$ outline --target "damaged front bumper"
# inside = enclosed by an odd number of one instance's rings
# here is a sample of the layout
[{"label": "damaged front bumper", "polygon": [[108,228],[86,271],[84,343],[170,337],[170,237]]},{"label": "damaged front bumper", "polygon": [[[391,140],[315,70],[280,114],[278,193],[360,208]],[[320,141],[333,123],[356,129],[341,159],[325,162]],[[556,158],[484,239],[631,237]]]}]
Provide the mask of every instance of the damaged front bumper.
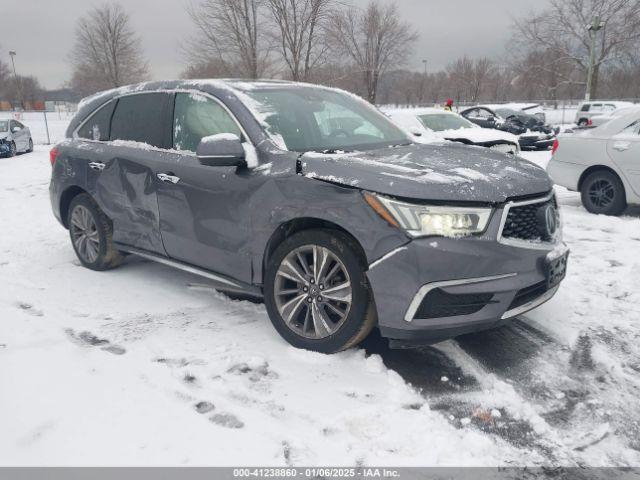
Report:
[{"label": "damaged front bumper", "polygon": [[[392,341],[392,346],[405,346],[430,344],[460,335],[498,326],[512,318],[534,308],[551,299],[556,292],[566,270],[567,247],[560,243],[544,248],[525,248],[501,244],[489,234],[485,237],[449,238],[419,238],[393,251],[370,265],[368,276],[377,306],[380,333]],[[550,264],[562,266],[562,276],[550,271]]]}]

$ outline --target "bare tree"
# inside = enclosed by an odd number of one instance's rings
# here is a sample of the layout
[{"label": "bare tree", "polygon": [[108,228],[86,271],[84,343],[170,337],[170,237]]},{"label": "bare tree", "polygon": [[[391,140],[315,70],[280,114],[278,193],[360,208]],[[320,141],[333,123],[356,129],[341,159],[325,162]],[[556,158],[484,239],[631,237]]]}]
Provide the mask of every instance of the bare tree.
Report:
[{"label": "bare tree", "polygon": [[620,59],[632,49],[637,48],[640,37],[640,0],[550,0],[550,8],[537,14],[515,22],[516,29],[525,43],[536,46],[536,50],[553,50],[558,58],[572,60],[583,73],[588,69],[591,38],[587,27],[596,17],[606,25],[598,34],[598,41],[596,45],[595,61],[591,91],[591,98],[596,98],[600,68],[606,62]]},{"label": "bare tree", "polygon": [[277,42],[279,51],[288,67],[291,77],[294,81],[308,80],[312,69],[322,60],[327,49],[327,45],[325,33],[328,19],[333,10],[334,0],[266,0],[275,28],[275,38]]},{"label": "bare tree", "polygon": [[6,100],[16,104],[23,102],[30,102],[42,100],[42,96],[43,90],[37,78],[33,76],[26,76],[18,75],[16,81],[8,81],[2,85],[2,92],[0,92],[0,96],[3,96]]},{"label": "bare tree", "polygon": [[71,58],[74,69],[72,84],[76,90],[84,94],[103,89],[115,87],[144,80],[148,73],[148,65],[143,56],[140,38],[136,34],[131,26],[129,16],[118,3],[109,3],[95,8],[86,15],[78,20],[75,35],[75,42],[71,54]]},{"label": "bare tree", "polygon": [[380,76],[390,69],[400,66],[406,61],[418,36],[414,29],[408,23],[401,21],[396,3],[381,7],[377,0],[372,0],[364,10],[349,8],[342,14],[332,16],[329,32],[335,49],[347,55],[362,75],[367,98],[371,103],[375,103]]},{"label": "bare tree", "polygon": [[188,6],[188,13],[197,29],[196,34],[187,40],[186,53],[192,65],[205,65],[213,61],[221,63],[220,69],[237,75],[255,79],[263,75],[268,64],[270,47],[267,43],[263,17],[265,0],[203,0],[199,3]]}]

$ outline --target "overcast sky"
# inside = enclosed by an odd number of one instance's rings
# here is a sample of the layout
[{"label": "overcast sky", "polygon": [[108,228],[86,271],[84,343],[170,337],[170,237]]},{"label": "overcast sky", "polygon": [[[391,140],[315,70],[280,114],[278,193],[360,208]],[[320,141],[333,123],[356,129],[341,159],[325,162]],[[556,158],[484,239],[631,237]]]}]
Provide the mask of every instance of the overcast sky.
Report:
[{"label": "overcast sky", "polygon": [[[421,35],[410,66],[422,69],[422,59],[428,59],[428,70],[441,69],[449,62],[465,54],[474,57],[485,56],[505,58],[510,32],[511,19],[530,13],[534,2],[537,9],[544,7],[546,0],[428,0],[396,0],[405,19],[413,24]],[[46,88],[57,88],[70,78],[68,55],[73,43],[75,21],[92,6],[102,4],[105,0],[31,0],[3,1],[1,7],[3,22],[0,31],[0,54],[5,62],[9,61],[8,50],[16,50],[16,67],[19,74],[35,75]],[[193,29],[184,8],[189,0],[129,0],[121,2],[130,14],[134,28],[140,33],[146,55],[150,63],[152,76],[156,79],[178,77],[185,63],[178,44]],[[368,0],[351,0],[354,4],[365,5]]]}]

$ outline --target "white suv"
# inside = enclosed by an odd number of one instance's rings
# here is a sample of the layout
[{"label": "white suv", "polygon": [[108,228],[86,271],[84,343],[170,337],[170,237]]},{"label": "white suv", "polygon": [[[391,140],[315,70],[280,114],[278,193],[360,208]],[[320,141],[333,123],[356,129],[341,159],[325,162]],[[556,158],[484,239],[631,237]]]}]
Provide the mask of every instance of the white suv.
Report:
[{"label": "white suv", "polygon": [[584,127],[591,125],[589,121],[592,117],[610,114],[619,108],[623,108],[635,105],[631,102],[617,101],[590,101],[581,103],[578,108],[575,119],[575,123],[579,126]]}]

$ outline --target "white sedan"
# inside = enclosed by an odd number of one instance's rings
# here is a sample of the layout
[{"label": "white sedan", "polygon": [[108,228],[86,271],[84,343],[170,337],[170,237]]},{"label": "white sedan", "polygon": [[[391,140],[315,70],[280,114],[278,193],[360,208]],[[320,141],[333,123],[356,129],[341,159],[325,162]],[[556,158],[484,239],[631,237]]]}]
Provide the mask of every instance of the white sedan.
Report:
[{"label": "white sedan", "polygon": [[578,133],[562,135],[558,137],[553,149],[553,155],[547,170],[554,182],[571,190],[580,191],[583,205],[589,212],[610,215],[620,215],[629,204],[640,205],[640,107],[633,107],[624,114],[613,118],[601,126]]},{"label": "white sedan", "polygon": [[432,108],[417,108],[415,109],[408,109],[388,110],[384,112],[396,124],[411,134],[416,142],[425,143],[447,140],[466,144],[487,147],[513,156],[520,152],[518,137],[509,133],[494,129],[482,128],[459,115],[448,111]]},{"label": "white sedan", "polygon": [[33,142],[30,130],[28,127],[16,120],[10,119],[0,119],[0,156],[5,156],[12,157],[20,152],[24,152],[28,153],[33,151]]}]

